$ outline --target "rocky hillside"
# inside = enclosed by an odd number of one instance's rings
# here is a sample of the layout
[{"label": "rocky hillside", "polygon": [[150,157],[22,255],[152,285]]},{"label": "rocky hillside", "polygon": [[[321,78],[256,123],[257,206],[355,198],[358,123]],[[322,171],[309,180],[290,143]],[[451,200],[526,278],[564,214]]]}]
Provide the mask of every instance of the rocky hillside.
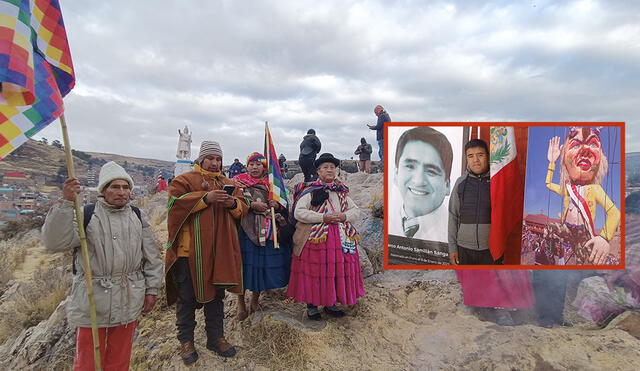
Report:
[{"label": "rocky hillside", "polygon": [[[0,162],[0,175],[9,172],[21,172],[32,178],[39,176],[51,181],[63,168],[66,172],[65,152],[61,148],[30,139],[20,147]],[[74,151],[73,160],[78,176],[83,178],[89,168],[93,168],[98,172],[102,164],[109,161],[115,161],[122,165],[127,164],[126,168],[133,175],[146,175],[154,178],[161,169],[173,172],[174,163],[160,160],[129,157],[120,155],[90,152]]]},{"label": "rocky hillside", "polygon": [[[348,311],[344,318],[313,322],[306,319],[303,304],[286,302],[283,289],[269,292],[261,300],[264,310],[239,323],[235,318],[236,296],[227,294],[225,309],[225,335],[238,349],[238,355],[231,359],[223,359],[205,349],[204,321],[200,311],[197,316],[196,343],[201,359],[193,366],[185,368],[178,355],[178,342],[175,337],[175,307],[167,307],[163,297],[153,312],[141,318],[133,348],[132,369],[141,370],[236,369],[240,370],[331,369],[421,370],[425,369],[516,370],[634,370],[640,362],[640,315],[628,312],[602,330],[577,317],[570,303],[575,294],[576,282],[571,285],[565,315],[574,322],[575,327],[546,329],[537,326],[530,311],[523,313],[521,326],[503,327],[479,320],[462,304],[460,287],[452,271],[383,271],[380,266],[382,238],[382,174],[344,174],[353,197],[363,212],[361,221],[356,225],[363,238],[363,271],[366,278],[366,296]],[[70,369],[73,355],[73,334],[64,317],[64,300],[47,319],[9,334],[0,348],[0,369]],[[139,201],[139,206],[149,214],[158,242],[166,242],[166,192]],[[13,281],[0,299],[0,314],[20,318],[17,307],[13,303],[19,289],[31,281],[23,275]],[[40,245],[31,235],[12,242],[17,245],[30,244],[32,250]],[[51,265],[68,270],[64,257],[50,256]],[[629,228],[633,231],[627,243],[639,244],[638,228]],[[628,226],[638,225],[639,218],[627,217]]]}]

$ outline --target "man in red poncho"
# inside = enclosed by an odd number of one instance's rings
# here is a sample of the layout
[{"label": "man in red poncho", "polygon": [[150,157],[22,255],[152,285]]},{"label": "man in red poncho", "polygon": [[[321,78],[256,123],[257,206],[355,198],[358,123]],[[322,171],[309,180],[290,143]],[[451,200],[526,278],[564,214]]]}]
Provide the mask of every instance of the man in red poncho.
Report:
[{"label": "man in red poncho", "polygon": [[173,180],[169,189],[168,222],[168,247],[165,260],[165,274],[168,305],[176,303],[176,315],[177,337],[181,344],[180,355],[186,365],[191,364],[199,358],[194,346],[195,312],[196,308],[203,308],[207,341],[206,347],[224,357],[233,357],[236,352],[235,348],[225,340],[223,322],[224,314],[223,301],[225,289],[239,294],[242,289],[242,267],[240,247],[237,231],[237,221],[248,212],[241,189],[235,187],[233,181],[222,175],[222,151],[220,145],[213,141],[203,141],[193,171],[182,174]]}]

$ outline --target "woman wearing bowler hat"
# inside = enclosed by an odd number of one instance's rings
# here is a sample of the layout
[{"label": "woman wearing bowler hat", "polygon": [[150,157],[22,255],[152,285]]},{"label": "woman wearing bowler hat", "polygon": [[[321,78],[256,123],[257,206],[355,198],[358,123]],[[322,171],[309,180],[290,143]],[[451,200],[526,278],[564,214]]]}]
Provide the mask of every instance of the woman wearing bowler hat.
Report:
[{"label": "woman wearing bowler hat", "polygon": [[325,313],[331,316],[340,317],[346,314],[335,305],[339,302],[343,305],[355,305],[358,297],[365,295],[357,247],[361,238],[352,224],[358,217],[359,209],[348,195],[349,189],[336,178],[340,161],[329,153],[324,153],[314,163],[319,178],[312,183],[301,183],[296,186],[294,193],[294,215],[297,222],[294,237],[294,251],[292,259],[291,274],[287,294],[298,302],[307,302],[307,318],[318,321],[321,317],[318,306],[324,306]]}]

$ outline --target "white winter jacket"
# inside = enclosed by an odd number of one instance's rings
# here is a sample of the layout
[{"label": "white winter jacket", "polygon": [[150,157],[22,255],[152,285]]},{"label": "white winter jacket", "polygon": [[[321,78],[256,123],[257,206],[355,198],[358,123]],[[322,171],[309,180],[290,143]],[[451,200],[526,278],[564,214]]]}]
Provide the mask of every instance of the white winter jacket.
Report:
[{"label": "white winter jacket", "polygon": [[[128,204],[122,208],[116,208],[99,198],[92,217],[86,229],[87,241],[91,268],[93,276],[93,285],[98,327],[113,327],[131,322],[139,317],[144,303],[145,294],[157,294],[163,280],[163,266],[158,245],[154,241],[150,226],[144,213],[140,220]],[[49,210],[42,231],[42,240],[48,251],[59,251],[70,250],[80,246],[80,241],[78,235],[73,202],[62,199]],[[74,263],[78,273],[74,275],[71,297],[67,305],[67,317],[71,325],[90,328],[86,282],[82,262],[82,255],[78,249]]]}]

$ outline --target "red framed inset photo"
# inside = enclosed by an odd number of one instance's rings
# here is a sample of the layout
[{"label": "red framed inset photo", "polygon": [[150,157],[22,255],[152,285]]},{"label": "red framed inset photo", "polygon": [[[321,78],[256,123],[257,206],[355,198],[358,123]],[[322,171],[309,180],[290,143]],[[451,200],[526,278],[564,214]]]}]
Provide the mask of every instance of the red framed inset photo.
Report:
[{"label": "red framed inset photo", "polygon": [[625,185],[624,152],[625,124],[621,122],[606,123],[596,122],[392,122],[385,123],[384,226],[384,269],[624,269],[624,206]]}]

